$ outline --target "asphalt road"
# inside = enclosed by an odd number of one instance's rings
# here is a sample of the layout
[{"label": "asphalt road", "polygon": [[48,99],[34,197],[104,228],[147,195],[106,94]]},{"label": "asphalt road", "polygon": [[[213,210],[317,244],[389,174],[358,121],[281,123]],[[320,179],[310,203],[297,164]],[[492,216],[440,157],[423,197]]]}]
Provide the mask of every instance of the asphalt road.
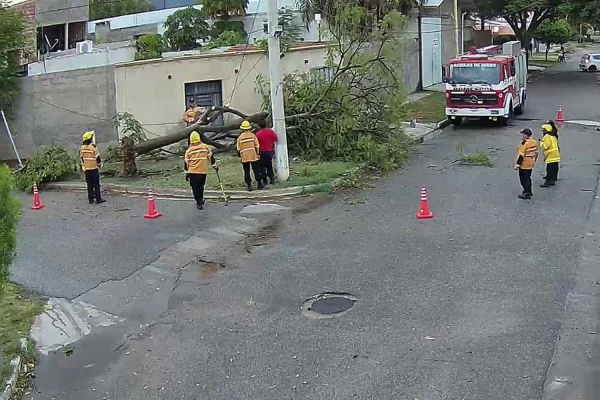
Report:
[{"label": "asphalt road", "polygon": [[[311,212],[295,216],[278,229],[276,237],[228,261],[227,270],[200,284],[188,280],[174,288],[169,310],[140,335],[129,332],[129,339],[115,347],[117,334],[112,328],[80,343],[71,359],[60,353],[43,358],[37,372],[35,399],[262,399],[393,399],[422,400],[541,399],[568,298],[578,280],[587,232],[592,231],[590,215],[598,184],[598,130],[569,123],[559,131],[563,161],[558,185],[551,189],[540,189],[542,165],[535,172],[534,198],[528,202],[517,198],[520,188],[513,166],[519,131],[526,126],[538,133],[541,122],[553,118],[560,103],[567,119],[599,120],[598,91],[594,75],[577,72],[574,59],[530,84],[527,114],[507,128],[468,124],[420,147],[411,165],[382,178],[372,189],[336,196],[331,202]],[[85,261],[85,271],[76,271],[83,261],[72,256],[72,249],[89,244],[88,229],[60,232],[61,222],[53,221],[58,238],[42,241],[51,260],[21,253],[13,271],[17,281],[45,291],[71,296],[108,276],[118,276],[122,257],[134,257],[127,268],[149,261],[155,245],[149,225],[140,220],[119,218],[98,224],[103,248]],[[308,297],[327,291],[348,292],[359,298],[355,308],[335,319],[311,319],[299,313],[299,307]],[[194,229],[184,211],[171,210],[176,218],[154,233],[163,243],[176,241],[182,231]],[[456,144],[465,144],[465,152],[490,151],[494,167],[461,166],[456,163]],[[26,215],[22,235],[31,234],[30,248],[35,250],[38,236],[50,235],[43,219]],[[426,186],[435,219],[425,221],[415,220],[420,186]],[[101,266],[91,279],[86,275],[99,256]],[[589,363],[598,363],[598,345]]]}]

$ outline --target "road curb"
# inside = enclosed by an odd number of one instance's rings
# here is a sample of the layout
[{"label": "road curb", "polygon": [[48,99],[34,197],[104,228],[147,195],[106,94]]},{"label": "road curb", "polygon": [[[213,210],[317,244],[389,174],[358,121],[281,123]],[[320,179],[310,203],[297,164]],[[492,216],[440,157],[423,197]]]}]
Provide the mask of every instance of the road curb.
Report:
[{"label": "road curb", "polygon": [[[0,400],[10,400],[12,396],[18,380],[20,374],[22,363],[22,357],[18,356],[11,360],[10,364],[11,368],[11,372],[7,381],[6,382],[4,390],[0,396]],[[20,341],[22,351],[27,351],[28,342],[26,338],[22,338]]]},{"label": "road curb", "polygon": [[[245,191],[225,191],[225,195],[231,200],[256,200],[271,199],[294,196],[300,196],[312,193],[319,188],[328,186],[332,189],[338,188],[347,175],[354,173],[365,166],[361,165],[328,183],[273,189],[249,192]],[[102,192],[110,192],[140,196],[145,196],[149,192],[147,187],[108,183],[102,183]],[[190,189],[169,189],[151,188],[155,197],[189,199],[193,198]],[[44,189],[54,190],[77,191],[87,191],[86,184],[82,182],[52,182],[43,185]],[[448,118],[436,123],[435,127],[428,132],[414,138],[415,143],[421,144],[441,135],[443,130],[451,124]],[[206,190],[204,194],[205,199],[210,200],[222,200],[223,196],[220,191],[212,190]]]}]

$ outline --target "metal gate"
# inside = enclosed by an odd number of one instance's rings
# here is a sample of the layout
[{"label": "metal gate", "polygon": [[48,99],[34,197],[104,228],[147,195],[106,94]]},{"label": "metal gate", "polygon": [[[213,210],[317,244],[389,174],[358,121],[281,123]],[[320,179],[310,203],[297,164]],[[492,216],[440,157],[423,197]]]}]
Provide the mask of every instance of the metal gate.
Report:
[{"label": "metal gate", "polygon": [[[205,107],[211,107],[213,106],[222,107],[222,85],[220,80],[215,81],[210,81],[186,83],[185,86],[186,106],[192,98],[198,106]],[[216,125],[223,124],[223,119],[221,115],[215,123]]]},{"label": "metal gate", "polygon": [[421,19],[422,45],[422,63],[421,67],[422,79],[422,86],[425,88],[438,84],[442,82],[442,56],[441,58],[442,47],[441,43],[442,39],[442,27],[441,18],[435,18],[425,17]]}]

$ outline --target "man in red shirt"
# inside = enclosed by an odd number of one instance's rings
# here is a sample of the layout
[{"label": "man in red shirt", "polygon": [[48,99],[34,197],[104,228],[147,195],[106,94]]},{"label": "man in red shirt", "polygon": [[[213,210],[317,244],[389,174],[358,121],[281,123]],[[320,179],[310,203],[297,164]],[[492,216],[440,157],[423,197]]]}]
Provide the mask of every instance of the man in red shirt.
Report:
[{"label": "man in red shirt", "polygon": [[261,173],[261,178],[263,179],[265,186],[267,183],[267,177],[269,178],[270,184],[274,184],[275,180],[272,162],[274,151],[274,143],[278,140],[275,132],[271,129],[266,127],[266,123],[263,121],[259,122],[260,129],[256,134],[260,147],[260,156],[259,165]]}]

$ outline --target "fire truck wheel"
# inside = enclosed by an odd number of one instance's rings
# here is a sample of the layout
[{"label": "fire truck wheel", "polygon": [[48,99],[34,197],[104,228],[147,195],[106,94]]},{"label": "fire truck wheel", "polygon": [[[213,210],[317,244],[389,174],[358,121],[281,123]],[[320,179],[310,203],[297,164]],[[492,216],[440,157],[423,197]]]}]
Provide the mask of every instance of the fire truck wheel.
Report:
[{"label": "fire truck wheel", "polygon": [[522,115],[525,111],[526,104],[526,100],[524,99],[519,106],[515,107],[514,112],[514,114],[518,115]]},{"label": "fire truck wheel", "polygon": [[455,118],[450,120],[453,126],[460,126],[462,122],[462,117],[457,117]]}]

